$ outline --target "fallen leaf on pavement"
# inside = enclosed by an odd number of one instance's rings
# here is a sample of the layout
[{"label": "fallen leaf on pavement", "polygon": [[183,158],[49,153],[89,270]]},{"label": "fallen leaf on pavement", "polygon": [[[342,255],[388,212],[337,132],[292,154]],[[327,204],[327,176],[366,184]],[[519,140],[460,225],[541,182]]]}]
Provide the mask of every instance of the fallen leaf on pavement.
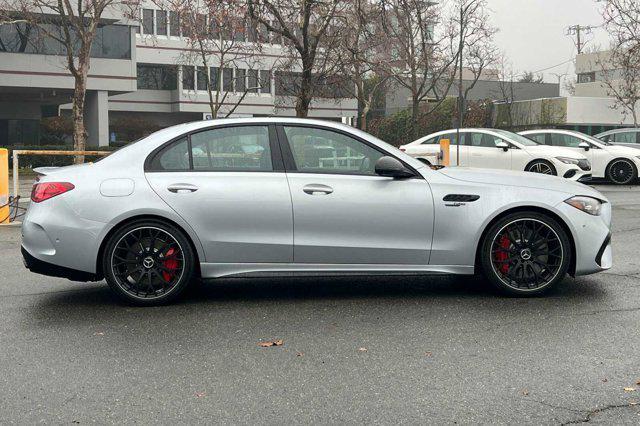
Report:
[{"label": "fallen leaf on pavement", "polygon": [[282,346],[284,342],[283,339],[274,339],[276,340],[267,341],[263,341],[258,343],[258,346],[263,347]]},{"label": "fallen leaf on pavement", "polygon": [[608,379],[607,378],[603,378],[602,381],[604,383],[608,382]]},{"label": "fallen leaf on pavement", "polygon": [[366,352],[367,350],[367,348],[365,347],[361,347],[357,350],[361,352]]},{"label": "fallen leaf on pavement", "polygon": [[432,352],[431,351],[427,351],[426,353],[425,351],[425,356],[430,357],[432,356]]},{"label": "fallen leaf on pavement", "polygon": [[206,394],[206,392],[196,392],[195,395],[198,398],[204,397]]},{"label": "fallen leaf on pavement", "polygon": [[296,352],[296,356],[299,357],[301,357],[305,354],[302,352]]},{"label": "fallen leaf on pavement", "polygon": [[626,392],[632,392],[636,391],[636,388],[632,387],[625,387],[624,390]]},{"label": "fallen leaf on pavement", "polygon": [[97,336],[103,336],[104,334],[104,332],[95,332],[94,335]]},{"label": "fallen leaf on pavement", "polygon": [[529,391],[527,389],[523,389],[522,391],[522,395],[527,396],[529,395]]}]

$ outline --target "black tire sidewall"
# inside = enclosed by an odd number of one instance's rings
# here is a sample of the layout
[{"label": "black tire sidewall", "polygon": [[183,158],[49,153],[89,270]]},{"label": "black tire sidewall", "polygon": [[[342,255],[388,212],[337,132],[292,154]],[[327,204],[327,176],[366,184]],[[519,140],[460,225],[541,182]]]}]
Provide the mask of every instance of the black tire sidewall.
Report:
[{"label": "black tire sidewall", "polygon": [[[628,185],[633,183],[637,180],[638,176],[638,171],[633,161],[623,158],[618,158],[609,163],[607,167],[606,174],[607,179],[612,183],[616,185]],[[633,175],[629,181],[625,183],[619,183],[612,179],[612,168],[614,164],[618,162],[622,162],[622,161],[626,162],[631,165],[633,171]]]},{"label": "black tire sidewall", "polygon": [[[195,256],[189,240],[181,230],[170,224],[159,220],[138,220],[128,223],[120,228],[110,236],[102,256],[102,266],[105,279],[110,288],[123,300],[128,303],[139,306],[146,306],[163,305],[175,300],[188,286],[191,281],[195,267]],[[153,227],[161,229],[172,235],[180,245],[183,252],[184,260],[184,272],[181,278],[171,291],[159,297],[150,299],[135,297],[124,290],[117,282],[116,278],[112,272],[111,263],[112,253],[117,243],[124,235],[137,228],[143,227]]]},{"label": "black tire sidewall", "polygon": [[[565,277],[569,269],[572,253],[570,240],[566,230],[560,225],[556,219],[542,213],[534,212],[516,212],[505,216],[493,223],[488,229],[483,238],[479,255],[481,268],[484,275],[491,283],[501,291],[511,295],[526,296],[535,296],[546,292],[553,287]],[[492,266],[490,253],[492,243],[498,231],[507,224],[519,219],[532,219],[542,221],[553,229],[556,233],[561,241],[563,252],[563,259],[559,270],[555,278],[543,287],[532,290],[517,289],[506,284],[499,278]]]}]

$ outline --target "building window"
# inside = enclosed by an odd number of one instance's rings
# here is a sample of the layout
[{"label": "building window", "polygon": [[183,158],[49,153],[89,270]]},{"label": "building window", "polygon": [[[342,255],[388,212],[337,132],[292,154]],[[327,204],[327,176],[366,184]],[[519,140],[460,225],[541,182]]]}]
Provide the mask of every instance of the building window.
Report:
[{"label": "building window", "polygon": [[143,9],[142,14],[142,26],[144,34],[154,34],[154,10],[150,9]]},{"label": "building window", "polygon": [[260,92],[264,94],[271,94],[271,71],[267,70],[260,70],[260,85],[261,87]]},{"label": "building window", "polygon": [[167,28],[167,12],[162,10],[158,10],[157,12],[156,10],[156,22],[157,20],[156,34],[165,36],[168,35]]},{"label": "building window", "polygon": [[158,90],[173,90],[177,89],[177,68],[174,66],[145,64],[137,64],[137,85],[138,89]]},{"label": "building window", "polygon": [[207,80],[208,82],[207,68],[205,67],[200,67],[200,65],[197,69],[197,89],[203,91],[207,90]]},{"label": "building window", "polygon": [[580,83],[588,83],[595,82],[595,72],[590,72],[586,73],[579,73],[577,76],[577,82]]},{"label": "building window", "polygon": [[222,73],[223,80],[222,83],[223,91],[227,92],[231,92],[234,91],[233,69],[231,68],[223,68]]},{"label": "building window", "polygon": [[[0,25],[0,52],[20,53],[50,55],[66,55],[66,47],[50,35],[62,33],[62,29],[54,24],[42,24],[38,26],[33,26],[27,23],[10,24]],[[91,50],[90,55],[94,58],[121,59],[131,59],[131,27],[124,25],[106,25],[97,28]],[[78,45],[77,37],[72,32],[73,44]]]},{"label": "building window", "polygon": [[180,35],[180,17],[178,12],[171,11],[170,13],[169,11],[169,32],[170,36],[179,37]]},{"label": "building window", "polygon": [[242,93],[246,91],[246,70],[244,69],[236,69],[236,82],[235,91],[238,92]]},{"label": "building window", "polygon": [[259,70],[254,70],[250,69],[249,71],[248,69],[248,77],[247,88],[249,93],[258,93],[259,84],[258,71]]},{"label": "building window", "polygon": [[210,83],[213,91],[219,91],[220,87],[219,74],[219,68],[217,67],[211,67],[210,70]]},{"label": "building window", "polygon": [[182,66],[182,86],[183,90],[194,90],[195,86],[194,67],[190,66]]}]

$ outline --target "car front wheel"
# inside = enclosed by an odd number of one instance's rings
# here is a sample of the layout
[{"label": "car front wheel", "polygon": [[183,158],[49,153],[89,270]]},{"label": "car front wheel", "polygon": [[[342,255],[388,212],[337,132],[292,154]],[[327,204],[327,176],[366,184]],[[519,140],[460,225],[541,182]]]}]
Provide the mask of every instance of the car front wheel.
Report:
[{"label": "car front wheel", "polygon": [[142,220],[126,225],[110,236],[102,258],[104,275],[108,284],[115,293],[127,302],[137,305],[153,305],[164,304],[174,300],[188,286],[194,270],[195,256],[189,242],[182,231],[164,222],[152,220]]},{"label": "car front wheel", "polygon": [[565,230],[552,218],[536,212],[519,212],[502,217],[488,229],[481,244],[480,261],[484,274],[490,282],[503,291],[517,295],[533,295],[542,293],[552,287],[564,278],[569,268],[571,257],[570,240]]},{"label": "car front wheel", "polygon": [[535,160],[527,166],[525,171],[543,174],[552,175],[558,175],[554,167],[550,162],[542,160]]},{"label": "car front wheel", "polygon": [[637,177],[637,170],[634,164],[630,160],[624,159],[618,159],[613,161],[608,165],[606,174],[608,179],[612,182],[616,184],[621,185],[631,184]]}]

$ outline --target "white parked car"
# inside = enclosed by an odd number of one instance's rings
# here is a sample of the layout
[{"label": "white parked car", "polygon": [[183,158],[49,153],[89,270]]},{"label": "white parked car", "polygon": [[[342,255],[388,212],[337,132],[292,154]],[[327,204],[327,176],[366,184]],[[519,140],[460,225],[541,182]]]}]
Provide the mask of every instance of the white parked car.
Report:
[{"label": "white parked car", "polygon": [[592,177],[597,178],[606,178],[615,184],[631,184],[638,178],[638,169],[640,165],[640,150],[623,146],[613,145],[577,131],[554,129],[534,130],[522,132],[521,134],[553,149],[561,148],[568,149],[576,153],[585,154],[592,164]]},{"label": "white parked car", "polygon": [[623,129],[618,129],[612,130],[595,135],[594,137],[604,142],[609,143],[616,145],[621,145],[630,147],[635,148],[640,148],[640,128],[625,128]]},{"label": "white parked car", "polygon": [[476,129],[471,128],[460,130],[462,141],[458,151],[456,130],[447,130],[431,134],[399,148],[408,154],[425,162],[433,162],[434,156],[440,151],[439,142],[443,139],[450,139],[450,165],[458,165],[458,155],[460,166],[533,172],[560,176],[573,180],[586,180],[590,178],[591,165],[583,153],[560,148],[554,149],[540,145],[532,140],[512,132],[496,129]]}]

